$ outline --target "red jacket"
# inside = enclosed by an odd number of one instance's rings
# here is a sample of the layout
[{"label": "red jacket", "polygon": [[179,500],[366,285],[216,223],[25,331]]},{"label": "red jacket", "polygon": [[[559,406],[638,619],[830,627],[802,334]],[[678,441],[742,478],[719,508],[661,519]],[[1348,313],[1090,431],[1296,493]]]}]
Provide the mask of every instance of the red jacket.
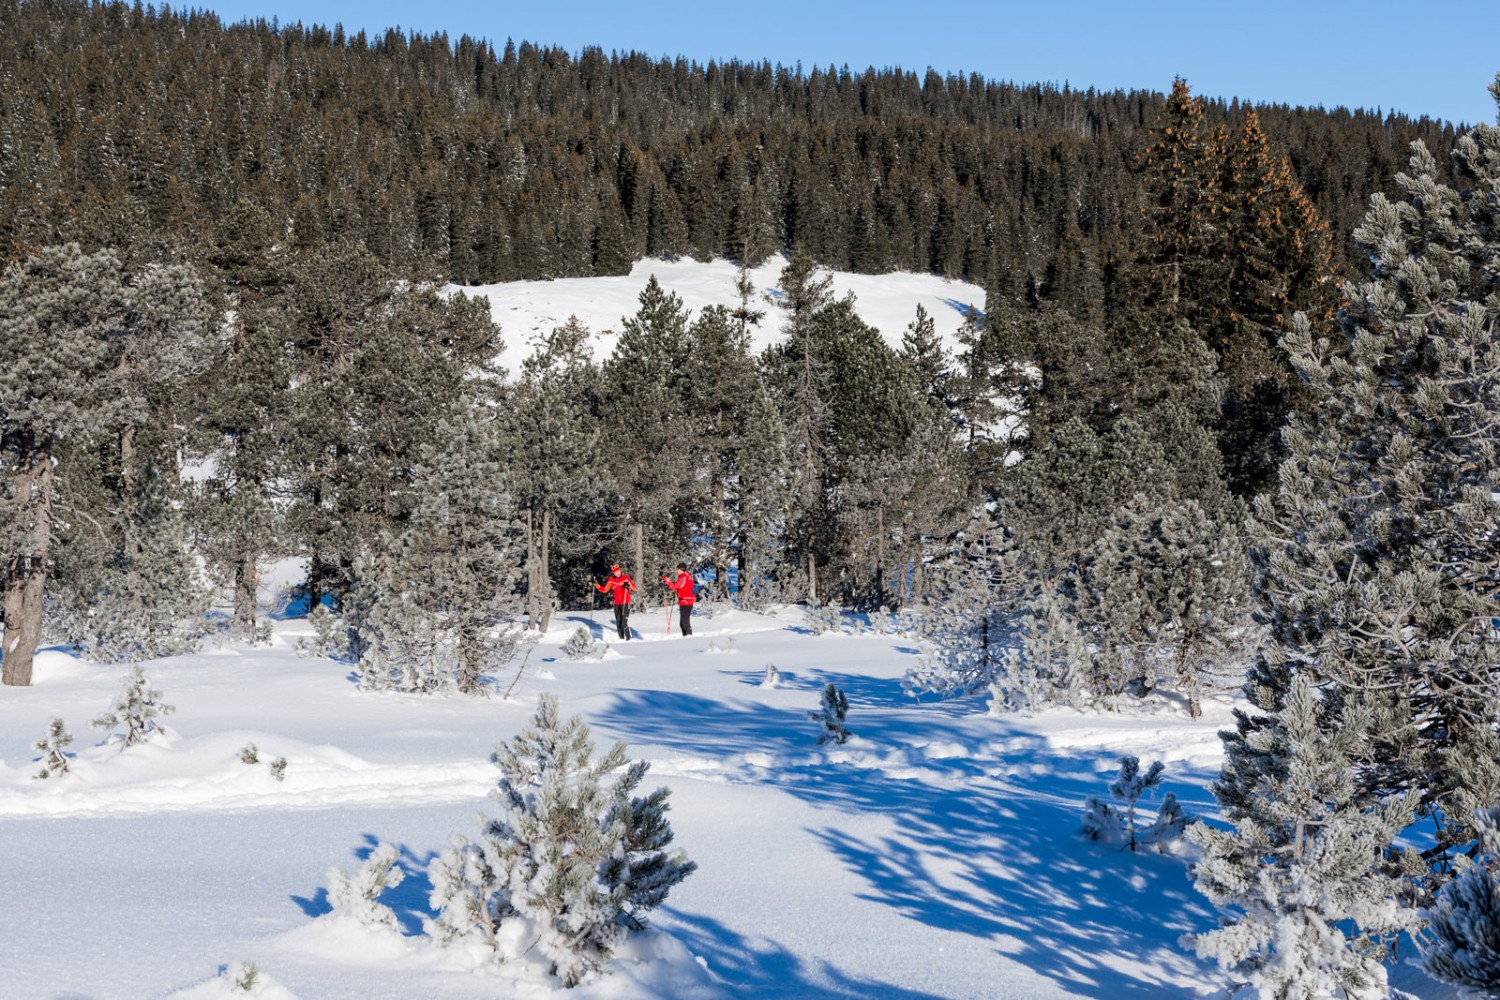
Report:
[{"label": "red jacket", "polygon": [[603,583],[596,585],[596,589],[601,593],[613,590],[613,604],[618,605],[631,603],[631,596],[637,587],[631,577],[623,572],[613,575]]},{"label": "red jacket", "polygon": [[679,606],[692,606],[695,602],[695,584],[691,575],[684,571],[679,573],[675,581],[666,577],[662,577],[662,582],[677,594]]}]

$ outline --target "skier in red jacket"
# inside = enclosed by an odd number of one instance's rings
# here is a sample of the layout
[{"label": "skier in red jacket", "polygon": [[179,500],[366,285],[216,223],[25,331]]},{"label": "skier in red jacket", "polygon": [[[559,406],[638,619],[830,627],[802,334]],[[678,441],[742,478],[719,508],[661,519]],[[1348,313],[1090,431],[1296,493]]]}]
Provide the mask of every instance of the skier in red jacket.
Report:
[{"label": "skier in red jacket", "polygon": [[596,584],[596,588],[600,593],[611,592],[618,634],[620,638],[626,640],[630,639],[628,620],[632,595],[636,591],[636,586],[632,578],[624,572],[619,564],[611,564],[611,575],[604,583]]},{"label": "skier in red jacket", "polygon": [[695,599],[695,584],[684,563],[678,563],[677,568],[679,572],[675,579],[663,575],[662,582],[677,595],[682,636],[692,635],[691,622],[691,615]]}]

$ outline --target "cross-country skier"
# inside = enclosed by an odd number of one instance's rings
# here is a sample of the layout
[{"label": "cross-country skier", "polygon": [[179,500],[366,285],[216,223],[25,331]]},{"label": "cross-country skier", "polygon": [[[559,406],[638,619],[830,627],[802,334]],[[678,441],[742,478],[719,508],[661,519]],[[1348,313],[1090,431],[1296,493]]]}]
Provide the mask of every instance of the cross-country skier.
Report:
[{"label": "cross-country skier", "polygon": [[687,571],[685,563],[677,563],[678,575],[674,578],[663,575],[662,582],[677,595],[682,636],[692,635],[691,622],[691,615],[695,601],[695,586],[693,578]]},{"label": "cross-country skier", "polygon": [[630,639],[628,620],[632,596],[636,589],[633,579],[623,571],[619,564],[612,564],[610,577],[601,584],[596,584],[596,588],[600,593],[612,592],[613,605],[618,634],[620,638],[626,640]]}]

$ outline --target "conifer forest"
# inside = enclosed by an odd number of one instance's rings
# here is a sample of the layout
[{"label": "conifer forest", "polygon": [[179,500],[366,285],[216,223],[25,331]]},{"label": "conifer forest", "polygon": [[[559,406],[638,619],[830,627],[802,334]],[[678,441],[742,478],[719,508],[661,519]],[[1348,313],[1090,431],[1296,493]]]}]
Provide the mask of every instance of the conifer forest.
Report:
[{"label": "conifer forest", "polygon": [[[361,689],[478,694],[561,609],[588,607],[613,562],[642,578],[684,562],[710,601],[749,611],[804,604],[810,617],[890,613],[921,639],[904,684],[916,696],[986,698],[995,714],[1064,706],[1111,714],[1166,692],[1195,720],[1209,698],[1236,698],[1212,822],[1189,825],[1193,882],[1227,917],[1184,943],[1261,997],[1384,997],[1391,948],[1415,934],[1431,976],[1478,990],[1500,991],[1500,609],[1500,127],[1216,100],[1169,79],[1158,93],[1081,90],[901,70],[713,63],[389,31],[379,37],[111,1],[0,0],[0,662],[5,686],[29,686],[37,649],[63,643],[90,661],[131,664],[269,633],[256,582],[275,560],[306,561],[297,595],[330,653],[348,658]],[[780,264],[777,292],[694,313],[652,279],[606,353],[578,320],[556,326],[513,371],[495,362],[510,334],[466,288],[509,281],[619,275],[654,257]],[[951,350],[919,309],[895,345],[832,290],[828,272],[941,274],[984,289]],[[830,740],[849,736],[826,702]]]}]

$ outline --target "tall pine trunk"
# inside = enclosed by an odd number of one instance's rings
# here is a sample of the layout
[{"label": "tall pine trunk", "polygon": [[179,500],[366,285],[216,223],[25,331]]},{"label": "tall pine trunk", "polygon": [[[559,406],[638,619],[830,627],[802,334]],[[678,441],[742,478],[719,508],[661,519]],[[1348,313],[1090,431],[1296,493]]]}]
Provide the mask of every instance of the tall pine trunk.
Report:
[{"label": "tall pine trunk", "polygon": [[541,607],[539,622],[539,630],[544,634],[548,629],[551,615],[554,610],[550,582],[550,538],[552,521],[550,508],[543,508],[541,541],[537,572]]},{"label": "tall pine trunk", "polygon": [[51,510],[53,475],[50,447],[32,445],[20,450],[21,458],[12,481],[13,494],[20,516],[21,531],[14,540],[15,548],[7,555],[4,597],[5,632],[0,650],[0,680],[6,686],[27,686],[31,684],[34,655],[41,639],[44,596],[51,537]]},{"label": "tall pine trunk", "polygon": [[234,598],[234,615],[235,627],[246,641],[253,640],[256,626],[258,587],[258,571],[256,553],[252,548],[241,551],[235,565]]}]

